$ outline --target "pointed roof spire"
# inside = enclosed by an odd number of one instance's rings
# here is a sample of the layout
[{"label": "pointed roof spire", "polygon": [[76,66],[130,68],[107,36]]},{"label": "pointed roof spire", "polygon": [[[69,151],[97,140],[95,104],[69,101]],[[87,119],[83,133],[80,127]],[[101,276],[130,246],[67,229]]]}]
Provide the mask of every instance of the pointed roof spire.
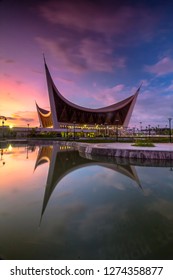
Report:
[{"label": "pointed roof spire", "polygon": [[138,95],[142,86],[143,82],[141,82],[140,86],[137,88],[139,89],[137,89],[135,94]]},{"label": "pointed roof spire", "polygon": [[143,83],[143,81],[142,81],[138,89],[138,92],[141,88]]},{"label": "pointed roof spire", "polygon": [[44,63],[46,64],[46,61],[44,53],[43,54]]}]

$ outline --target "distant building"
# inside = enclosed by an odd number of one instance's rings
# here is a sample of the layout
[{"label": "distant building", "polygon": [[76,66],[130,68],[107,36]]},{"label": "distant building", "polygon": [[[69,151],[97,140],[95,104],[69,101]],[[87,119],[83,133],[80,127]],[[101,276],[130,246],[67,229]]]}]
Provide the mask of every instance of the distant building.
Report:
[{"label": "distant building", "polygon": [[45,67],[48,89],[50,105],[50,111],[43,109],[36,104],[37,111],[41,128],[52,128],[55,130],[62,130],[73,128],[75,125],[76,131],[89,129],[94,130],[102,129],[103,127],[107,127],[112,130],[116,127],[127,127],[129,123],[133,110],[140,88],[138,88],[135,94],[119,102],[106,107],[101,108],[97,109],[92,109],[79,106],[71,102],[64,97],[59,91],[56,87],[51,76],[48,68],[45,61]]}]

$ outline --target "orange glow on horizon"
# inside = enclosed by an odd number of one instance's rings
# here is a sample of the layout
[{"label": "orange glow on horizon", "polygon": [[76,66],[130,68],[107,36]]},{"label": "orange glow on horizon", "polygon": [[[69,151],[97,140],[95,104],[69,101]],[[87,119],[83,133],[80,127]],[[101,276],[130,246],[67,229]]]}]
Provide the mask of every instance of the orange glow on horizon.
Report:
[{"label": "orange glow on horizon", "polygon": [[22,82],[15,80],[15,77],[11,78],[4,76],[1,80],[1,85],[0,92],[1,100],[3,100],[0,105],[0,109],[1,113],[0,114],[5,116],[8,119],[4,123],[4,125],[15,127],[13,126],[26,126],[28,122],[33,127],[39,127],[39,122],[36,110],[35,101],[36,99],[44,108],[44,104],[48,104],[46,93],[44,96],[41,89],[34,88],[34,80],[33,85]]},{"label": "orange glow on horizon", "polygon": [[[42,169],[39,169],[38,172],[34,171],[35,163],[37,156],[37,150],[33,151],[32,153],[29,149],[27,152],[27,147],[13,147],[12,145],[5,149],[3,151],[3,155],[1,156],[0,165],[0,173],[1,181],[0,186],[1,194],[11,191],[16,188],[19,190],[21,187],[18,186],[22,186],[22,190],[26,189],[27,191],[27,182],[29,182],[31,175],[35,176],[39,175],[40,177],[40,171],[44,180],[44,173],[46,177],[46,172],[48,167],[49,166],[45,164]],[[34,189],[34,184],[33,187]]]}]

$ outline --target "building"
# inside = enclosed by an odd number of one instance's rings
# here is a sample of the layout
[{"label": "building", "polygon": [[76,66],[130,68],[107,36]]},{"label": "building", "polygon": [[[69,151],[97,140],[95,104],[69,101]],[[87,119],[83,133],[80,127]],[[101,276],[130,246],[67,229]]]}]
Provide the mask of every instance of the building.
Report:
[{"label": "building", "polygon": [[140,86],[137,90],[135,94],[119,102],[106,107],[96,109],[92,109],[79,106],[71,102],[64,97],[59,91],[56,87],[51,76],[48,68],[45,61],[45,67],[47,82],[49,96],[50,106],[50,112],[40,107],[36,104],[37,111],[41,128],[52,128],[57,131],[70,133],[70,131],[81,132],[85,133],[88,131],[96,133],[101,134],[100,132],[104,130],[104,135],[108,134],[112,131],[116,131],[117,128],[123,127],[127,127],[129,123],[133,110],[136,100],[140,90]]}]

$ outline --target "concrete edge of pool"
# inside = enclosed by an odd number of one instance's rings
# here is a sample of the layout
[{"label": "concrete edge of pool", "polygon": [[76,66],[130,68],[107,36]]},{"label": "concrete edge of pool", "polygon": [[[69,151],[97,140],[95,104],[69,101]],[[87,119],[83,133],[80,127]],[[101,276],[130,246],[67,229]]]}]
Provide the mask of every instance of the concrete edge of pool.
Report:
[{"label": "concrete edge of pool", "polygon": [[108,156],[113,157],[132,158],[141,159],[156,159],[173,160],[173,144],[171,143],[155,144],[155,147],[140,147],[132,146],[132,143],[113,143],[95,144],[85,143],[73,142],[75,143],[69,142],[65,142],[71,145],[72,145],[76,148],[77,148],[79,152],[87,154],[96,155]]}]

